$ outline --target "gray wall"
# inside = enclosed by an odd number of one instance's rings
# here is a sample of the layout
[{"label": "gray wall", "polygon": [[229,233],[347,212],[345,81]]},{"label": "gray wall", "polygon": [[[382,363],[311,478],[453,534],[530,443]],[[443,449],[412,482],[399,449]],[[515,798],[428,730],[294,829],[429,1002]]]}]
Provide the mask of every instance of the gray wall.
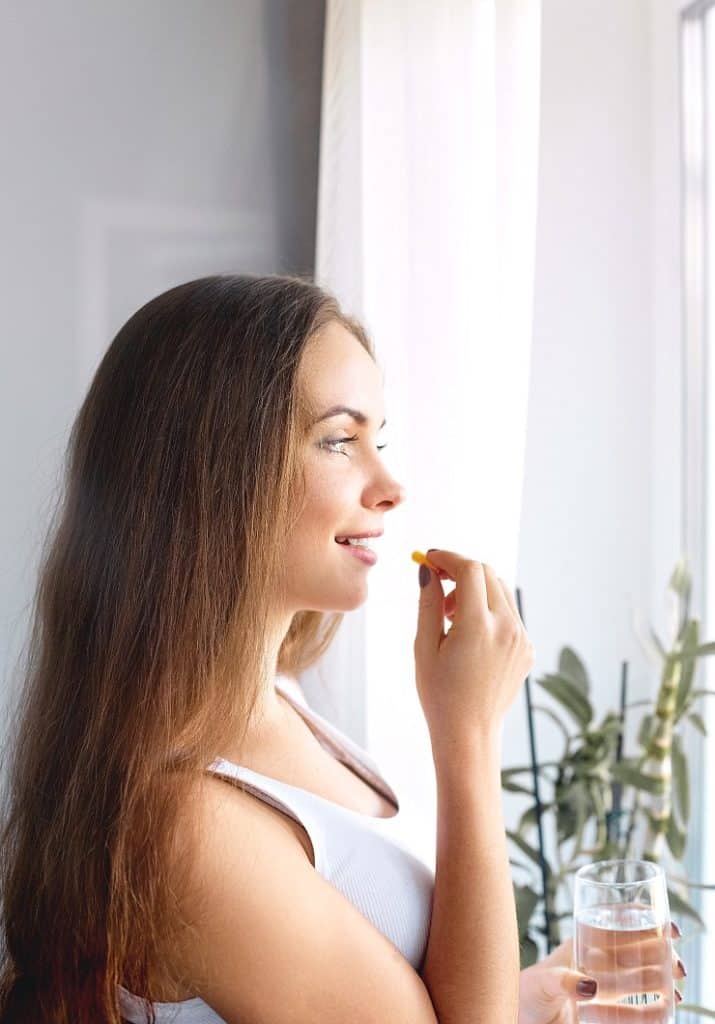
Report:
[{"label": "gray wall", "polygon": [[5,3],[0,41],[0,122],[2,129],[0,183],[0,698],[7,700],[26,629],[40,545],[56,489],[68,431],[98,361],[122,322],[148,298],[173,284],[212,272],[313,272],[324,0],[211,0],[134,0],[28,5]]}]

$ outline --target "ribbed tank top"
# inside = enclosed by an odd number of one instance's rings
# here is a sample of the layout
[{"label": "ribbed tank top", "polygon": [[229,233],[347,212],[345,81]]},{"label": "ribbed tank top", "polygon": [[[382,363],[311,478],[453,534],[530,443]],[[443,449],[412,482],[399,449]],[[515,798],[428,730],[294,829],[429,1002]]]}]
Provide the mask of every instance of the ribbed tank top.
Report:
[{"label": "ribbed tank top", "polygon": [[[299,787],[295,787],[220,758],[206,768],[287,814],[303,826],[311,841],[315,856],[315,869],[400,950],[417,971],[421,967],[426,949],[431,914],[434,879],[433,870],[414,854],[400,835],[402,824],[398,800],[368,753],[309,706],[295,682],[287,677],[277,677],[275,686],[309,725],[323,747],[397,807],[397,814],[389,818],[378,818],[356,812]],[[225,1024],[224,1020],[199,997],[179,1002],[153,1002],[157,1024]],[[123,1017],[132,1024],[146,1024],[147,1017],[140,999],[119,985],[120,1008]]]}]

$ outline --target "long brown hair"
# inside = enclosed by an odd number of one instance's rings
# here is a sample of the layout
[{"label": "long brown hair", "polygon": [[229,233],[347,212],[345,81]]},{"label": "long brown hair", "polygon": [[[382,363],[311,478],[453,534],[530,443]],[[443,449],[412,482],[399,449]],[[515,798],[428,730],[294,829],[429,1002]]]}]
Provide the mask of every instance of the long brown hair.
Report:
[{"label": "long brown hair", "polygon": [[[169,289],[143,306],[122,327],[103,357],[73,426],[67,453],[65,487],[48,534],[42,561],[7,764],[0,845],[0,905],[1,913],[0,1024],[120,1024],[117,984],[146,996],[158,975],[169,922],[177,920],[180,878],[168,878],[165,867],[176,837],[177,814],[187,787],[222,750],[245,739],[265,680],[266,624],[284,542],[301,502],[299,448],[304,438],[305,409],[296,380],[305,344],[329,322],[339,321],[374,355],[364,329],[342,313],[335,299],[312,283],[295,277],[210,276]],[[343,616],[306,610],[295,615],[281,649],[277,670],[295,675],[323,654]]]}]

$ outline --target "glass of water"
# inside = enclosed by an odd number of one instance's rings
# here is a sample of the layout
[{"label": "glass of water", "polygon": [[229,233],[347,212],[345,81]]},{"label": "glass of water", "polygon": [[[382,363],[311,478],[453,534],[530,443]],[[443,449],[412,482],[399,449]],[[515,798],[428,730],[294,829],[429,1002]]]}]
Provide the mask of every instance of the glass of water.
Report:
[{"label": "glass of water", "polygon": [[633,1021],[647,1021],[651,1024],[673,1024],[675,1018],[670,919],[666,881],[663,869],[655,863],[636,860],[609,860],[584,866],[576,873],[574,897],[574,956],[576,969],[595,979],[599,989],[593,1000],[579,1004],[579,1021],[583,1024],[626,1024]]}]

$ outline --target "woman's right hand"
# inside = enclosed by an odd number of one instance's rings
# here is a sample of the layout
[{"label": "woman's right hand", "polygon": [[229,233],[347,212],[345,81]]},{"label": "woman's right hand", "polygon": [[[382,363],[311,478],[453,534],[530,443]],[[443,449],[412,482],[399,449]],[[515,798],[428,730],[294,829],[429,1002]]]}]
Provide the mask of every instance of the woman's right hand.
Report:
[{"label": "woman's right hand", "polygon": [[[429,571],[429,578],[421,588],[417,629],[414,646],[417,691],[430,733],[432,745],[451,749],[495,733],[534,663],[534,653],[511,591],[489,566],[446,550],[430,549],[428,559],[440,572]],[[445,596],[440,579],[455,581],[455,589]],[[451,627],[445,634],[444,617],[451,619]]]}]

